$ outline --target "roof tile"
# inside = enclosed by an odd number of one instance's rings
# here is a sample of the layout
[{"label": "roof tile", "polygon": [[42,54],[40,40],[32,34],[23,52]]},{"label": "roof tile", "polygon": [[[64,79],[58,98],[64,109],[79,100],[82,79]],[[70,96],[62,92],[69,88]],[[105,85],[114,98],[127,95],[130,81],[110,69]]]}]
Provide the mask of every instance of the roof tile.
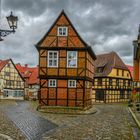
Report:
[{"label": "roof tile", "polygon": [[23,78],[27,79],[25,78],[28,78],[27,83],[28,84],[30,85],[35,84],[39,84],[38,71],[38,67],[33,67],[21,66],[20,64],[16,64],[16,68],[18,69],[20,73],[23,77]]},{"label": "roof tile", "polygon": [[[105,54],[97,55],[97,59],[95,61],[95,78],[96,76],[99,77],[97,76],[103,77],[101,76],[106,76],[111,72],[112,68],[117,68],[121,69],[128,70],[128,69],[124,63],[121,59],[117,54],[116,52],[112,52]],[[103,69],[103,71],[102,72],[98,72],[97,69],[98,67],[102,67]]]}]

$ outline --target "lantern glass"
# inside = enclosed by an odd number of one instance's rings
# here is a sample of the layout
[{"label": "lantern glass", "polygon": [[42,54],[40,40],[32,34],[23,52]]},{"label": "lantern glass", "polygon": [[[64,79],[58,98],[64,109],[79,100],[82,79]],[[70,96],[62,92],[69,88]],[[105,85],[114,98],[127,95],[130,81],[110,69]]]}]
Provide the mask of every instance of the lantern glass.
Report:
[{"label": "lantern glass", "polygon": [[13,31],[17,28],[17,24],[18,18],[19,17],[13,16],[12,11],[10,15],[10,16],[7,17],[7,20],[10,28],[14,30]]}]

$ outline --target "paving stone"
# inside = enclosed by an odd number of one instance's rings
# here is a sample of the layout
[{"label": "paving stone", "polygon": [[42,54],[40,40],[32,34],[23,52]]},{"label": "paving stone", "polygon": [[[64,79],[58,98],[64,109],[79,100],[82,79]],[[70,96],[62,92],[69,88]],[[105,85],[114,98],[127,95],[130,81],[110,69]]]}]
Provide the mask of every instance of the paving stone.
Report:
[{"label": "paving stone", "polygon": [[[14,140],[25,140],[25,136],[21,133],[19,129],[16,127],[15,126],[5,115],[6,114],[2,114],[4,113],[0,111],[0,134],[6,135],[10,137]],[[0,140],[5,140],[5,139],[0,136]]]},{"label": "paving stone", "polygon": [[[17,105],[5,106],[1,107],[2,110],[11,121],[21,130],[28,140],[40,140],[42,136],[42,134],[58,126],[55,124],[37,115],[33,112],[28,109],[29,108],[29,104],[27,102],[23,101],[17,101]],[[10,133],[10,130],[9,131]]]},{"label": "paving stone", "polygon": [[[49,114],[38,112],[30,106],[30,102],[17,102],[17,106],[16,104],[8,105],[3,108],[5,110],[6,114],[22,131],[27,137],[30,140],[42,140],[40,139],[47,140],[134,140],[132,139],[140,140],[139,131],[131,115],[128,111],[126,106],[120,104],[120,105],[113,104],[113,105],[106,104],[98,105],[93,106],[96,107],[98,111],[96,114],[84,115],[77,115],[55,114]],[[7,132],[4,122],[3,127],[5,132]],[[9,132],[9,136],[10,135],[12,134]],[[58,127],[55,125],[57,123]],[[133,139],[133,134],[135,135]],[[9,128],[8,131],[10,131],[10,130]],[[48,125],[47,127],[45,126]],[[16,138],[16,133],[15,136]]]},{"label": "paving stone", "polygon": [[65,140],[69,139],[74,140],[79,140],[77,139],[84,140],[82,139],[101,140],[132,140],[133,138],[132,132],[133,134],[133,132],[131,127],[133,123],[133,126],[137,127],[134,121],[129,115],[129,112],[127,111],[127,107],[123,105],[117,105],[113,104],[115,105],[98,105],[94,106],[100,111],[98,113],[90,115],[82,115],[77,117],[69,122],[66,123],[64,128],[63,125],[57,128],[51,132],[45,134],[43,138],[45,140],[50,140],[54,138],[54,139],[61,140],[61,139]]}]

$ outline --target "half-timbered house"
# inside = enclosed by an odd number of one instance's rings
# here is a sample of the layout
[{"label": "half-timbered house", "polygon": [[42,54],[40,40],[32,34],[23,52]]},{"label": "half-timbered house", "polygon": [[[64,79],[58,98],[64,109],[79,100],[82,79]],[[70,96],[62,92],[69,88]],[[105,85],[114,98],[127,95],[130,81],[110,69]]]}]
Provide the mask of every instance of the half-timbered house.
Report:
[{"label": "half-timbered house", "polygon": [[106,54],[97,55],[97,58],[95,62],[95,72],[93,86],[93,102],[106,102],[104,103],[113,102],[122,102],[127,101],[129,100],[132,88],[132,78],[130,72],[127,67],[123,62],[119,56],[115,52],[111,52]]},{"label": "half-timbered house", "polygon": [[15,66],[15,65],[11,59],[7,59],[9,60],[0,60],[0,99],[19,99],[23,100],[24,98],[24,80]]},{"label": "half-timbered house", "polygon": [[91,100],[92,94],[92,85],[94,73],[94,61],[96,57],[93,51],[89,45],[82,39],[71,22],[67,16],[64,11],[62,11],[49,30],[41,40],[37,43],[36,47],[39,53],[39,72],[40,84],[39,101],[40,105],[45,106],[60,106],[73,107],[82,108],[86,107],[91,106],[92,102]]},{"label": "half-timbered house", "polygon": [[38,66],[34,67],[29,67],[26,63],[23,67],[19,62],[17,65],[16,63],[16,67],[24,79],[25,81],[25,99],[29,100],[30,99],[38,99],[39,82],[38,73]]},{"label": "half-timbered house", "polygon": [[134,76],[133,75],[134,71],[134,67],[130,65],[126,65],[129,70],[131,74],[132,79],[132,81]]},{"label": "half-timbered house", "polygon": [[133,72],[134,78],[133,77],[134,81],[134,86],[135,90],[139,91],[140,93],[140,24],[139,27],[139,31],[138,35],[137,40],[135,40],[133,41],[134,49],[133,65],[134,67],[134,74]]}]

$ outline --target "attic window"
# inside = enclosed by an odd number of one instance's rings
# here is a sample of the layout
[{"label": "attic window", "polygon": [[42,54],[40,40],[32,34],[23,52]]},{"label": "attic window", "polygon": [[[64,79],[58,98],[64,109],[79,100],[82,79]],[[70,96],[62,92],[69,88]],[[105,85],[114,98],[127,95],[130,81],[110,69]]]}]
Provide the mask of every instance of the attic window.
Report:
[{"label": "attic window", "polygon": [[98,67],[97,70],[98,73],[102,73],[104,68],[105,67]]},{"label": "attic window", "polygon": [[8,62],[7,67],[10,67],[10,64]]},{"label": "attic window", "polygon": [[58,27],[58,36],[67,36],[67,27]]}]

